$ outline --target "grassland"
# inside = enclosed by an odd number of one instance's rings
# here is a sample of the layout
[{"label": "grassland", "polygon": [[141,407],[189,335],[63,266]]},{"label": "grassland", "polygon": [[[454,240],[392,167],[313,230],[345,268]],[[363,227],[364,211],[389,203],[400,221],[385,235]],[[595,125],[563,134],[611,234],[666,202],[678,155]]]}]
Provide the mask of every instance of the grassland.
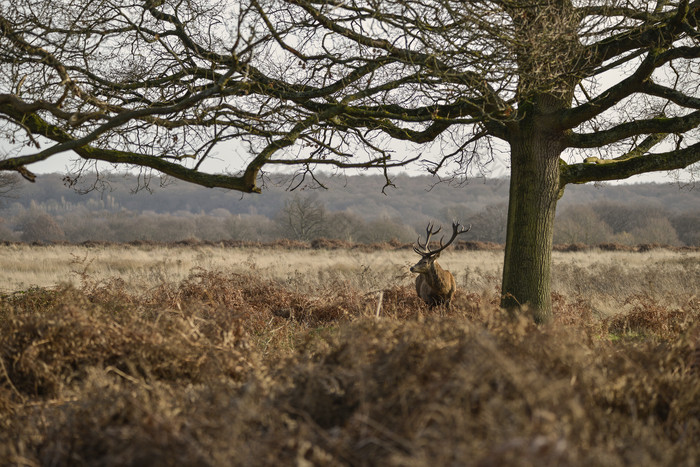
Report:
[{"label": "grassland", "polygon": [[658,249],[642,252],[600,251],[555,252],[553,270],[554,323],[536,328],[525,315],[511,318],[497,308],[502,251],[450,251],[440,262],[455,273],[460,288],[452,311],[430,310],[416,298],[407,266],[416,260],[410,249],[316,249],[253,247],[127,245],[57,246],[2,245],[0,281],[0,464],[5,465],[482,465],[697,465],[700,455],[700,252]]},{"label": "grassland", "polygon": [[[227,247],[212,245],[183,246],[177,245],[161,245],[99,244],[94,246],[64,245],[31,246],[24,244],[0,245],[2,267],[0,273],[0,291],[7,293],[32,287],[55,287],[63,283],[79,286],[83,272],[93,280],[104,280],[119,276],[130,288],[140,289],[151,288],[165,282],[178,282],[187,278],[194,269],[232,273],[253,273],[262,279],[286,282],[295,278],[300,279],[298,286],[319,285],[331,278],[343,278],[362,288],[381,288],[411,282],[412,276],[407,269],[418,260],[410,248],[388,249],[371,248],[341,249],[277,248],[265,246]],[[490,281],[500,273],[503,251],[446,252],[442,263],[456,271],[476,271],[479,277],[472,280]]]},{"label": "grassland", "polygon": [[[193,271],[200,270],[254,275],[261,280],[268,280],[304,291],[318,289],[326,284],[342,281],[359,290],[366,292],[413,284],[414,276],[407,270],[418,259],[408,246],[323,249],[296,247],[253,246],[230,247],[209,244],[185,245],[145,244],[46,245],[0,244],[0,293],[10,293],[34,287],[53,288],[63,285],[81,286],[82,279],[89,277],[92,282],[118,278],[129,290],[143,292],[166,283],[178,283],[188,278]],[[682,251],[658,248],[643,252],[590,249],[579,251],[554,251],[553,256],[553,290],[561,295],[585,297],[600,315],[610,316],[624,311],[629,297],[647,293],[671,306],[683,306],[687,292],[699,291],[697,267],[700,262],[700,250]],[[442,256],[440,263],[454,273],[461,288],[473,294],[493,294],[500,283],[503,254],[502,249],[447,251]]]}]

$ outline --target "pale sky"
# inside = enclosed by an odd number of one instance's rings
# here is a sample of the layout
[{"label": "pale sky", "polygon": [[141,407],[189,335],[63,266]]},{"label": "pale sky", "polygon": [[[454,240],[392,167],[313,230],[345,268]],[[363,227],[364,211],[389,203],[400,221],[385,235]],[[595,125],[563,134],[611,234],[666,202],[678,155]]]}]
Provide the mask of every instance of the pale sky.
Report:
[{"label": "pale sky", "polygon": [[[37,163],[28,166],[29,170],[35,173],[68,173],[73,165],[72,160],[81,159],[73,153],[61,153],[53,156],[47,160]],[[649,182],[662,183],[676,182],[676,179],[670,176],[665,172],[658,172],[639,175],[623,180],[608,183],[645,183]],[[502,161],[495,161],[492,172],[493,176],[505,176],[509,174],[509,170],[506,164]],[[211,172],[225,170],[230,162],[220,161],[209,166],[206,171]],[[414,169],[401,169],[402,172],[406,172],[413,175],[424,175],[428,173],[414,166]],[[114,170],[111,164],[104,164],[102,169],[106,171]],[[123,170],[117,167],[116,171]]]}]

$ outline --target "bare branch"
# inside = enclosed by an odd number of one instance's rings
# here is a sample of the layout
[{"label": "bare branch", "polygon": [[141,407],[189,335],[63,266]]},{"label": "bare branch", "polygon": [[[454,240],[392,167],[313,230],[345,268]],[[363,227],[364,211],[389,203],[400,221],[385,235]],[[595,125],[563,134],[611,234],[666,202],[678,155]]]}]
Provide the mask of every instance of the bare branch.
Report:
[{"label": "bare branch", "polygon": [[568,136],[566,144],[570,147],[587,148],[591,148],[600,147],[617,142],[630,137],[652,133],[681,133],[691,130],[700,126],[700,111],[695,111],[685,116],[672,118],[664,117],[659,117],[641,120],[620,124],[610,129],[586,134],[578,134],[572,133]]},{"label": "bare branch", "polygon": [[583,163],[564,165],[560,168],[560,184],[562,188],[566,185],[572,183],[583,183],[595,181],[618,180],[645,173],[677,170],[685,168],[700,161],[700,142],[688,147],[668,152],[648,154],[634,157],[624,157],[620,160],[602,160],[608,163]]}]

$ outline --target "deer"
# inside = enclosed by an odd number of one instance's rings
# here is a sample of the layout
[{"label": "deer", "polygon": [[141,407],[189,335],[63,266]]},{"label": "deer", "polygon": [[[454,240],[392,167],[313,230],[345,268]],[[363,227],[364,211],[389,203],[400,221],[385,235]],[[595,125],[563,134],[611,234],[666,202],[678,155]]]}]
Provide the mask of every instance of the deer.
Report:
[{"label": "deer", "polygon": [[444,235],[440,240],[440,247],[432,250],[429,247],[431,237],[441,231],[441,226],[434,230],[434,223],[429,223],[426,229],[426,238],[425,243],[421,244],[419,235],[417,245],[413,247],[414,251],[421,256],[420,261],[410,268],[411,272],[418,273],[415,285],[418,296],[431,307],[444,305],[449,312],[452,299],[456,290],[456,283],[453,275],[448,271],[442,268],[436,261],[442,251],[451,245],[458,236],[470,231],[471,225],[465,228],[459,222],[453,221],[452,225],[453,233],[447,244],[443,244]]}]

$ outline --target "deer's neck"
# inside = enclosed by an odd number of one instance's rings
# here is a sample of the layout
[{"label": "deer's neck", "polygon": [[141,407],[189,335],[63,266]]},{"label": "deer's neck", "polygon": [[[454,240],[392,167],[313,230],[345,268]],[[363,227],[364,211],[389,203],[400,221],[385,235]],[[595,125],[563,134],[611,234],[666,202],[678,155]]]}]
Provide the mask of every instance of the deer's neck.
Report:
[{"label": "deer's neck", "polygon": [[440,290],[449,288],[449,279],[447,271],[442,268],[436,261],[431,266],[428,272],[425,273],[426,278],[428,283],[432,288],[436,290]]}]

